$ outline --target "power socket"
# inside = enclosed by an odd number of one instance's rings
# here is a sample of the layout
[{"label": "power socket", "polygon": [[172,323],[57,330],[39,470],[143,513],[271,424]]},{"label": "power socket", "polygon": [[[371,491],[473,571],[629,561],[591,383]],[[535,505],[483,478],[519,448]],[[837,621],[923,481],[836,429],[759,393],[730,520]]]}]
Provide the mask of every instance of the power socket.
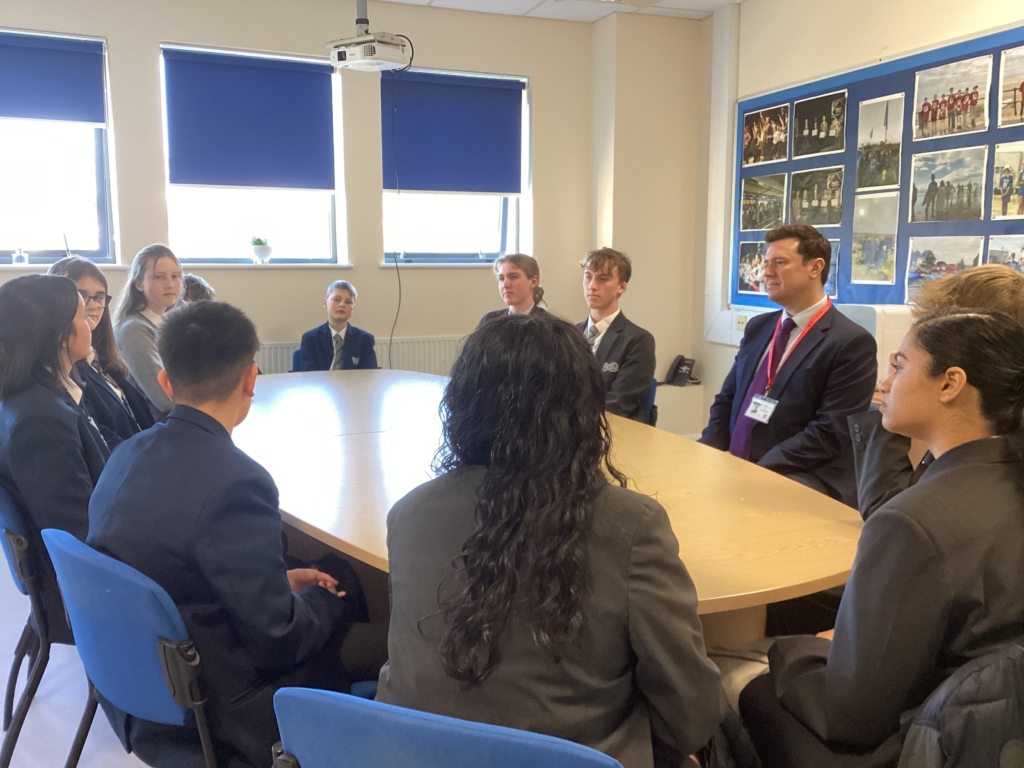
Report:
[{"label": "power socket", "polygon": [[747,315],[738,313],[735,316],[735,329],[739,331],[744,331],[747,323]]}]

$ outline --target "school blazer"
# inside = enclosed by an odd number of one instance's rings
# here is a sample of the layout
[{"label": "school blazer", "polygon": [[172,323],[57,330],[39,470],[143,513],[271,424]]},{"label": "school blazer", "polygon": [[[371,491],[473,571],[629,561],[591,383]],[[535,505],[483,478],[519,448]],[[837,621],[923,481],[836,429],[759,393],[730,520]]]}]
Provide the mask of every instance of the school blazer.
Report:
[{"label": "school blazer", "polygon": [[1010,642],[1024,639],[1024,482],[1020,440],[1000,437],[970,442],[946,452],[927,467],[918,482],[883,504],[864,524],[851,574],[839,609],[833,642],[802,636],[778,640],[769,655],[774,689],[784,707],[823,740],[864,750],[875,747],[900,730],[900,715],[919,706],[944,679],[964,664]]},{"label": "school blazer", "polygon": [[882,427],[882,415],[877,409],[848,417],[848,422],[853,442],[855,469],[858,493],[858,507],[862,518],[866,519],[885,503],[918,481],[933,458],[930,452],[926,453],[918,467],[913,466],[908,454],[911,448],[911,439],[891,432]]},{"label": "school blazer", "polygon": [[[329,325],[326,323],[303,334],[301,340],[301,347],[300,371],[329,371],[334,357],[333,335]],[[378,369],[378,364],[374,348],[375,340],[373,335],[351,325],[347,326],[342,352],[342,370],[361,369]]]},{"label": "school blazer", "polygon": [[[638,421],[644,421],[643,405],[655,373],[656,362],[654,337],[647,331],[629,320],[621,311],[603,335],[595,356],[601,370],[606,389],[606,411]],[[585,333],[589,322],[585,320],[577,326]]]},{"label": "school blazer", "polygon": [[[215,736],[256,765],[264,765],[277,733],[271,698],[283,679],[298,686],[316,684],[312,661],[345,617],[347,602],[316,586],[295,594],[290,591],[286,575],[277,487],[267,471],[235,446],[226,430],[213,417],[179,404],[165,421],[125,441],[112,455],[90,501],[88,544],[144,573],[165,589],[178,607],[202,661],[204,689]],[[112,720],[116,732],[123,737],[126,729],[151,748],[148,736],[162,730],[154,723],[150,729]],[[155,764],[175,764],[169,753]],[[167,737],[168,751],[175,739]]]},{"label": "school blazer", "polygon": [[84,360],[76,364],[76,371],[84,384],[82,404],[93,419],[108,446],[112,450],[118,445],[140,431],[148,428],[155,423],[146,398],[126,378],[115,373],[109,374],[126,398],[121,399],[101,373]]},{"label": "school blazer", "polygon": [[[438,594],[463,546],[476,527],[477,494],[486,473],[485,467],[465,467],[423,484],[396,503],[387,516],[391,608],[388,664],[381,672],[377,700],[434,713],[547,734],[594,747],[616,758],[627,768],[652,768],[652,735],[685,756],[705,744],[728,708],[717,669],[706,657],[694,586],[678,554],[678,544],[664,509],[652,499],[618,487],[606,486],[592,504],[593,525],[588,535],[589,587],[583,598],[583,627],[578,643],[567,645],[558,661],[534,641],[530,629],[513,616],[500,635],[501,661],[479,685],[466,685],[447,676],[440,662],[439,642],[446,623]],[[460,580],[441,589],[442,596],[461,588]]]},{"label": "school blazer", "polygon": [[[502,317],[509,316],[508,308],[487,312],[481,319],[477,327],[478,329],[484,325],[488,321]],[[549,313],[538,305],[534,305],[528,314],[535,317],[547,316]]]},{"label": "school blazer", "polygon": [[[818,481],[830,496],[857,508],[857,488],[847,416],[868,410],[877,380],[877,347],[874,337],[832,306],[805,336],[782,365],[768,396],[779,402],[768,424],[755,423],[750,440],[750,461],[781,474],[808,474]],[[774,333],[781,311],[759,315],[748,322],[733,366],[711,408],[709,425],[703,432],[699,442],[726,451],[748,388]]]}]

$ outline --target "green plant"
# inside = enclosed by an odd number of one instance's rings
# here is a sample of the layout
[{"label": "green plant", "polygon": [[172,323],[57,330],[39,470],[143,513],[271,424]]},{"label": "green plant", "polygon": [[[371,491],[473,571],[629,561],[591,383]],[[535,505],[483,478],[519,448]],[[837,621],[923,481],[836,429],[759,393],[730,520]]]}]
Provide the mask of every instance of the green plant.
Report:
[{"label": "green plant", "polygon": [[268,244],[265,238],[256,237],[252,237],[250,241],[251,245],[256,246],[264,246]]}]

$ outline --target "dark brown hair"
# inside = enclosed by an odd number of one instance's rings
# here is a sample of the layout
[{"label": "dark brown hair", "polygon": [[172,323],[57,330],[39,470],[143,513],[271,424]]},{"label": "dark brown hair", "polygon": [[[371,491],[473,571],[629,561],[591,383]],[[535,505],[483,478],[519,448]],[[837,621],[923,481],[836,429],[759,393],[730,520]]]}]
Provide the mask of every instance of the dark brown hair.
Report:
[{"label": "dark brown hair", "polygon": [[620,282],[629,282],[632,271],[632,263],[630,258],[623,253],[611,248],[605,247],[589,252],[581,263],[581,267],[596,272],[614,269]]},{"label": "dark brown hair", "polygon": [[[494,271],[497,275],[501,265],[505,263],[510,263],[523,271],[527,278],[540,277],[539,265],[533,257],[525,254],[516,253],[502,256],[495,260],[494,265]],[[533,290],[533,301],[536,306],[543,300],[544,290],[539,284]]]},{"label": "dark brown hair", "polygon": [[765,236],[764,241],[768,244],[787,239],[798,239],[797,251],[802,257],[804,264],[813,259],[821,259],[825,262],[820,277],[823,285],[827,283],[831,265],[831,244],[817,229],[812,226],[801,224],[786,225],[770,230]]},{"label": "dark brown hair", "polygon": [[[105,373],[127,377],[128,372],[115,341],[110,313],[112,308],[109,296],[104,311],[96,327],[92,332],[92,346],[96,353],[100,366]],[[105,292],[109,293],[107,279],[97,265],[87,259],[77,256],[72,256],[61,259],[49,267],[48,274],[67,277],[76,283],[84,277],[89,277],[102,284]]]}]

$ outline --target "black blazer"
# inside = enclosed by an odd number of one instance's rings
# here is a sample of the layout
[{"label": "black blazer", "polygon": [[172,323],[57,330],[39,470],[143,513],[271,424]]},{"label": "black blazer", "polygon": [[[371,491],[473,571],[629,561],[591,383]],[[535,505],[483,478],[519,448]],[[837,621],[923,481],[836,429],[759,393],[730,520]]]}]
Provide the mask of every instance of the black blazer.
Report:
[{"label": "black blazer", "polygon": [[[768,395],[779,402],[769,424],[755,423],[750,440],[750,460],[782,475],[809,475],[828,495],[856,508],[857,489],[847,416],[868,410],[877,380],[877,345],[872,335],[832,307],[812,328],[784,362]],[[709,424],[699,442],[726,451],[745,396],[774,332],[781,311],[761,314],[748,322],[733,366],[711,408]]]},{"label": "black blazer", "polygon": [[[643,422],[643,405],[654,377],[656,363],[654,338],[649,332],[627,319],[621,311],[608,328],[601,340],[595,358],[601,367],[602,375],[606,388],[606,410],[617,415]],[[577,326],[585,333],[589,322],[585,320]]]},{"label": "black blazer", "polygon": [[34,384],[0,403],[0,475],[16,492],[32,520],[39,529],[58,528],[84,540],[88,529],[88,508],[90,496],[110,453],[98,431],[92,425],[86,412],[66,393],[57,394],[41,384]]},{"label": "black blazer", "polygon": [[[492,311],[487,313],[483,316],[478,324],[478,328],[482,326],[487,322],[491,320],[509,315],[509,311],[507,307],[506,308]],[[549,313],[538,305],[534,305],[534,306],[529,313],[532,316],[545,316]]]},{"label": "black blazer", "polygon": [[926,453],[919,465],[914,467],[909,457],[911,442],[909,438],[887,431],[882,425],[882,415],[877,409],[860,414],[856,414],[847,418],[853,441],[854,456],[858,495],[858,509],[865,520],[875,511],[892,498],[918,481],[932,459],[930,452]]},{"label": "black blazer", "polygon": [[513,616],[501,636],[501,661],[479,685],[466,685],[448,677],[440,663],[439,643],[446,622],[439,606],[439,589],[476,525],[477,494],[486,470],[482,467],[466,467],[423,484],[395,504],[388,516],[388,543],[391,596],[389,663],[381,672],[377,700],[454,717],[539,732],[594,747],[618,759],[627,768],[652,768],[652,735],[685,755],[703,746],[728,708],[717,669],[706,657],[694,586],[679,556],[677,541],[664,509],[652,499],[619,487],[606,486],[593,502],[593,525],[588,535],[589,587],[583,598],[583,628],[578,642],[567,646],[558,660],[536,643],[529,628]]},{"label": "black blazer", "polygon": [[1002,437],[973,441],[946,452],[925,469],[919,482],[886,502],[864,523],[853,568],[839,609],[833,642],[803,637],[780,639],[769,654],[775,691],[784,708],[823,739],[863,749],[875,747],[900,730],[900,714],[919,706],[950,673],[968,661],[1024,636],[1024,467],[1020,442]]},{"label": "black blazer", "polygon": [[93,419],[111,450],[124,441],[140,431],[153,426],[154,420],[146,399],[126,378],[117,374],[109,374],[124,395],[126,400],[121,399],[100,372],[84,361],[76,364],[76,370],[84,384],[82,403]]},{"label": "black blazer", "polygon": [[[326,323],[303,334],[301,340],[301,348],[300,371],[329,371],[334,357],[333,335],[329,325]],[[342,351],[342,370],[361,369],[378,369],[378,365],[374,347],[375,340],[373,335],[349,324],[347,328]]]},{"label": "black blazer", "polygon": [[164,422],[124,442],[112,455],[90,502],[88,544],[145,573],[165,589],[178,607],[202,660],[204,689],[216,736],[257,765],[265,765],[270,748],[278,737],[272,702],[273,693],[282,683],[317,686],[314,659],[346,614],[347,602],[316,586],[292,594],[286,577],[277,487],[267,471],[235,446],[226,430],[210,416],[185,406],[176,406]]}]

